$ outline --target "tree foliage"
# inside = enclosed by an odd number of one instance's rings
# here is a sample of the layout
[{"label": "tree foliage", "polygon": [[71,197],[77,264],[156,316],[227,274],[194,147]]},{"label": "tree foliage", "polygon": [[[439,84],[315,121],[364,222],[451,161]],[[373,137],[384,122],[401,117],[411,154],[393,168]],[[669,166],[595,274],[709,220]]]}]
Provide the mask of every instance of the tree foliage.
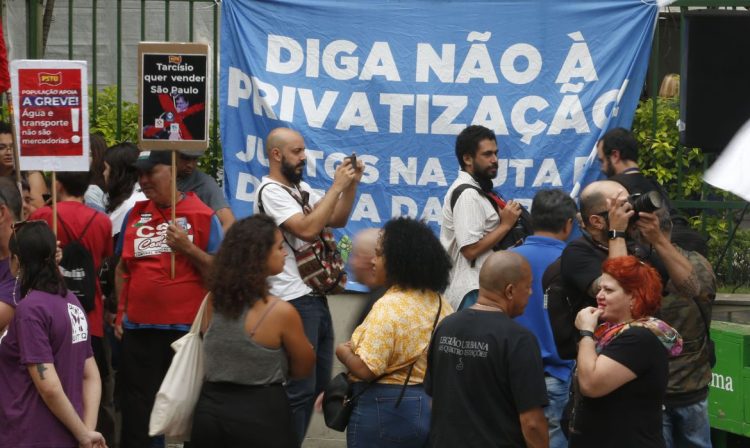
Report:
[{"label": "tree foliage", "polygon": [[[657,98],[656,118],[654,122],[654,104],[652,99],[642,100],[635,113],[632,128],[634,135],[640,144],[639,165],[643,173],[655,179],[664,187],[671,198],[682,200],[707,201],[740,200],[732,194],[703,184],[704,160],[706,155],[698,148],[687,148],[679,146],[679,133],[677,124],[679,119],[679,101],[675,98]],[[750,230],[739,230],[720,266],[716,266],[728,240],[730,228],[729,221],[735,218],[731,211],[717,210],[682,209],[681,212],[687,216],[693,228],[707,234],[709,241],[709,258],[712,262],[721,282],[725,284],[740,285],[750,281]]]}]

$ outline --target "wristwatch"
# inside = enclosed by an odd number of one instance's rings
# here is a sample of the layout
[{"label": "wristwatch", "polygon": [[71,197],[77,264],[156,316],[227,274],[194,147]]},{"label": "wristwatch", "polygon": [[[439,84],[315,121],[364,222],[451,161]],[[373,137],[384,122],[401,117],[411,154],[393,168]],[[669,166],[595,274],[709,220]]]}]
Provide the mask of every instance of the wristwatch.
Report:
[{"label": "wristwatch", "polygon": [[610,230],[608,232],[608,237],[611,241],[612,240],[619,238],[624,238],[626,237],[626,233],[624,231]]},{"label": "wristwatch", "polygon": [[581,337],[581,338],[586,337],[591,337],[593,340],[594,338],[594,334],[592,331],[586,330],[580,330],[579,333]]}]

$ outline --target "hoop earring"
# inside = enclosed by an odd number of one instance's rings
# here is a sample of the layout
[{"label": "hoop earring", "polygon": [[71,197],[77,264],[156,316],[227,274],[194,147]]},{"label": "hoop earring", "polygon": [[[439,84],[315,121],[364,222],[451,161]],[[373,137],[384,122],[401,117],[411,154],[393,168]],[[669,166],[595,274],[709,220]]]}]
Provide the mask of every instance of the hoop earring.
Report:
[{"label": "hoop earring", "polygon": [[18,284],[21,274],[20,270],[19,273],[15,276],[15,280],[13,289],[12,294],[13,303],[17,306],[18,304],[16,300],[16,291],[18,287]]}]

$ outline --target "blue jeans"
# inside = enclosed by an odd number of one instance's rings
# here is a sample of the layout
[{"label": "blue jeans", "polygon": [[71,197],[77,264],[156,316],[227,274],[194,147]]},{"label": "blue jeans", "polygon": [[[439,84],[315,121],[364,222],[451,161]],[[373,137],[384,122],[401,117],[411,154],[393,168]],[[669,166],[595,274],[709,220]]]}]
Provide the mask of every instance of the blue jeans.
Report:
[{"label": "blue jeans", "polygon": [[550,448],[567,448],[568,444],[568,440],[563,433],[560,424],[560,420],[568,401],[570,384],[570,377],[567,381],[563,381],[552,376],[546,375],[545,379],[549,404],[544,409],[544,413],[548,423],[548,428],[550,444]]},{"label": "blue jeans", "polygon": [[710,435],[710,425],[707,410],[707,398],[697,403],[690,405],[679,407],[665,407],[663,414],[663,433],[667,448],[710,448],[712,445]]},{"label": "blue jeans", "polygon": [[315,399],[331,379],[334,344],[333,326],[327,299],[320,296],[306,295],[288,302],[296,308],[300,315],[303,323],[305,333],[316,354],[316,365],[312,375],[303,379],[289,381],[286,385],[286,389],[292,411],[293,423],[300,445],[304,439],[312,414]]},{"label": "blue jeans", "polygon": [[478,298],[478,288],[477,290],[473,290],[467,293],[463,298],[456,311],[471,307],[473,305],[477,302]]},{"label": "blue jeans", "polygon": [[[395,405],[403,385],[374,384],[359,396],[353,409],[347,429],[347,448],[374,448],[385,447],[408,448],[412,447],[419,448],[425,446],[428,437],[431,413],[431,399],[425,392],[422,385],[408,386],[398,408]],[[353,393],[359,393],[365,385],[364,383],[355,383]]]}]

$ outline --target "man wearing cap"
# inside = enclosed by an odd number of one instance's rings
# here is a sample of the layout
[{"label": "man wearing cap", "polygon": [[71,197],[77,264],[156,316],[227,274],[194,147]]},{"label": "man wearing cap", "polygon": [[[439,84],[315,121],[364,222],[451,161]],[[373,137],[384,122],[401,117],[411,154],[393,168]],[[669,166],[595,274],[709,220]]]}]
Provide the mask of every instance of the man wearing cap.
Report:
[{"label": "man wearing cap", "polygon": [[206,174],[197,168],[198,160],[204,151],[197,151],[179,150],[177,156],[177,187],[179,191],[188,192],[194,192],[198,197],[202,201],[212,209],[215,213],[222,225],[224,232],[236,221],[232,211],[227,202],[221,189],[214,178]]},{"label": "man wearing cap", "polygon": [[[156,394],[170,364],[173,353],[170,344],[187,332],[206,293],[203,275],[208,272],[223,235],[221,225],[214,212],[193,193],[177,193],[176,222],[171,224],[171,154],[167,151],[141,152],[134,165],[139,170],[139,184],[148,200],[137,202],[125,217],[115,251],[120,257],[116,272],[116,293],[119,298],[115,332],[122,338],[121,366],[118,375],[118,385],[122,415],[121,448],[152,446],[153,441],[148,435],[149,418]],[[171,278],[171,255],[174,251],[174,279]]]}]

